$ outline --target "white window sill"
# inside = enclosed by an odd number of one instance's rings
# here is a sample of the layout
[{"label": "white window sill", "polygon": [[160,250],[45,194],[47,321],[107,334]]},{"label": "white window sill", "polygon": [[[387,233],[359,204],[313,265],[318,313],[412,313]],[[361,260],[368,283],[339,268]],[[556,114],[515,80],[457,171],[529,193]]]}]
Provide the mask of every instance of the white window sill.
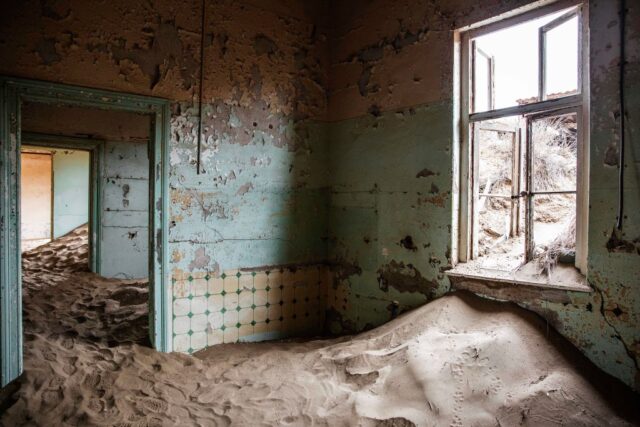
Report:
[{"label": "white window sill", "polygon": [[450,280],[454,289],[464,289],[475,293],[482,294],[499,299],[515,301],[534,299],[543,299],[562,302],[568,299],[566,292],[593,292],[584,276],[573,266],[559,264],[553,270],[551,275],[540,274],[536,266],[531,263],[523,266],[515,271],[504,271],[479,267],[481,266],[475,261],[460,263],[446,273]]}]

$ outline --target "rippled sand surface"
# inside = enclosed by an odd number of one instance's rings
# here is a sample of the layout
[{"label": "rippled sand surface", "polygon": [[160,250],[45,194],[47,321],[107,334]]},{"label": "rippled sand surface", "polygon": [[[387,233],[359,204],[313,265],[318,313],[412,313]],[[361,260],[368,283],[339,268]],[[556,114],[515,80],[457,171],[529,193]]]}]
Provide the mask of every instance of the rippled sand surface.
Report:
[{"label": "rippled sand surface", "polygon": [[3,425],[75,426],[80,425],[118,426],[311,425],[460,426],[633,425],[629,408],[638,407],[638,397],[600,372],[555,332],[548,335],[541,319],[515,306],[488,301],[463,293],[450,294],[374,330],[356,336],[314,341],[219,345],[192,355],[158,353],[148,347],[147,290],[146,282],[103,279],[87,271],[86,229],[79,230],[24,255],[24,375],[17,383],[13,399],[0,420]]}]

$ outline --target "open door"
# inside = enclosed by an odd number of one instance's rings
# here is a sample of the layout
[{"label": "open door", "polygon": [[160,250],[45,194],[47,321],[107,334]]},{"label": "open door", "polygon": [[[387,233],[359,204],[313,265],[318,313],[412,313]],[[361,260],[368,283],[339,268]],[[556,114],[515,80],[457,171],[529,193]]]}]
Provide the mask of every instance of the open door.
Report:
[{"label": "open door", "polygon": [[154,348],[160,351],[172,351],[172,303],[168,264],[168,232],[169,116],[169,102],[165,99],[127,94],[74,86],[0,76],[0,387],[4,387],[20,375],[23,368],[21,254],[20,217],[20,193],[21,105],[22,101],[122,111],[152,115],[152,127],[149,145],[150,173],[149,222],[149,294],[150,338]]}]

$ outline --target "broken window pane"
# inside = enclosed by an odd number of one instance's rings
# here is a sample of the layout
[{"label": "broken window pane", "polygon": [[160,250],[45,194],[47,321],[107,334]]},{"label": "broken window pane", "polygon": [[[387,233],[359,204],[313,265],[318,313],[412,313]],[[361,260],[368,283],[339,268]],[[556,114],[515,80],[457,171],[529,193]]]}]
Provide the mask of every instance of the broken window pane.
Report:
[{"label": "broken window pane", "polygon": [[576,209],[576,194],[557,194],[555,195],[536,195],[533,199],[533,256],[544,264],[552,266],[558,262],[572,264],[575,260]]},{"label": "broken window pane", "polygon": [[568,114],[537,119],[532,121],[531,130],[533,158],[532,163],[532,177],[534,192],[555,191],[575,191],[577,183],[577,129],[576,114]]}]

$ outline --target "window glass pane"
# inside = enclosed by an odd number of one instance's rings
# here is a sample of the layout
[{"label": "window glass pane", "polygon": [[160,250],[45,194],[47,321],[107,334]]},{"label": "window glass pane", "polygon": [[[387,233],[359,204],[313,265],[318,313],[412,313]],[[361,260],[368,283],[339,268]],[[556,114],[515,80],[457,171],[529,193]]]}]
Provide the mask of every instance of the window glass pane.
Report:
[{"label": "window glass pane", "polygon": [[[491,33],[480,36],[474,39],[477,47],[489,55],[494,57],[494,80],[495,102],[494,108],[496,109],[531,103],[538,101],[538,80],[539,60],[538,55],[539,29],[544,25],[564,14],[565,10]],[[482,109],[476,109],[475,112],[487,111],[486,107]],[[578,48],[576,43],[574,49]],[[560,86],[568,86],[564,84]]]},{"label": "window glass pane", "polygon": [[546,43],[546,47],[545,51],[546,57],[545,62],[546,98],[551,99],[576,94],[578,89],[578,16],[574,17],[554,28],[550,29],[545,33]]},{"label": "window glass pane", "polygon": [[486,111],[491,109],[490,102],[490,59],[479,52],[476,52],[476,58],[474,74],[475,82],[474,111]]},{"label": "window glass pane", "polygon": [[533,231],[534,257],[541,261],[554,264],[558,262],[573,264],[575,260],[576,207],[576,194],[563,194],[561,195],[534,195]]},{"label": "window glass pane", "polygon": [[537,119],[532,122],[531,130],[533,157],[532,162],[533,182],[534,192],[547,191],[575,191],[577,180],[577,123],[575,114],[570,114]]}]

